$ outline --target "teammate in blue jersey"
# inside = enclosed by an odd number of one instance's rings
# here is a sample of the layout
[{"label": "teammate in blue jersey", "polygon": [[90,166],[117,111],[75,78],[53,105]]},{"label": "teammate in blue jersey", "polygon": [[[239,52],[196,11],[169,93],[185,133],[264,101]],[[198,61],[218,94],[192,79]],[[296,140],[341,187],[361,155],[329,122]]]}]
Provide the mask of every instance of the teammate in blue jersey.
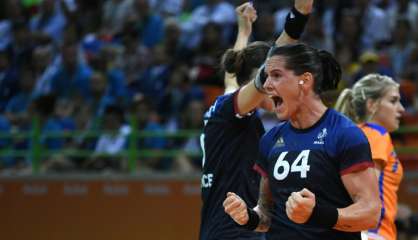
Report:
[{"label": "teammate in blue jersey", "polygon": [[302,44],[293,44],[272,49],[266,61],[266,72],[268,76],[265,82],[257,85],[269,93],[275,104],[274,108],[278,118],[284,121],[263,136],[260,142],[260,156],[255,167],[262,177],[260,185],[260,194],[257,206],[253,209],[247,204],[245,196],[230,192],[224,202],[225,211],[239,224],[244,228],[259,231],[267,231],[267,239],[316,239],[326,240],[361,239],[360,231],[375,227],[379,219],[380,209],[376,177],[372,167],[370,148],[366,137],[354,123],[343,115],[325,106],[319,97],[322,92],[336,88],[341,75],[340,67],[333,57],[327,51],[320,51]]},{"label": "teammate in blue jersey", "polygon": [[[262,234],[247,230],[237,225],[224,211],[222,204],[227,192],[234,191],[247,199],[249,206],[256,206],[260,176],[253,169],[259,151],[258,142],[264,133],[264,129],[261,121],[254,110],[258,107],[272,105],[272,100],[256,88],[254,78],[257,74],[257,70],[264,62],[270,47],[267,43],[257,42],[246,45],[251,34],[251,26],[256,17],[256,12],[250,3],[246,3],[237,8],[239,32],[234,48],[227,51],[223,58],[222,64],[226,71],[225,78],[226,94],[218,97],[205,115],[205,125],[201,140],[204,157],[201,183],[202,191],[202,201],[200,235],[200,240],[237,240],[252,239],[256,240],[263,239]],[[295,42],[307,21],[294,25],[287,23],[291,36],[284,31],[276,41],[277,46]],[[312,0],[295,0],[295,7],[305,21],[312,8]]]}]

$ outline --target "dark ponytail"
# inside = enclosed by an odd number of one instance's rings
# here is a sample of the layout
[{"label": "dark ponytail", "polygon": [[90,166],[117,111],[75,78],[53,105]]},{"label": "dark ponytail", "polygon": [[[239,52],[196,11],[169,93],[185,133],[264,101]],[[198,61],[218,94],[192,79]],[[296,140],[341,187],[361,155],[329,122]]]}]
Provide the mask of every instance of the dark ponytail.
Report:
[{"label": "dark ponytail", "polygon": [[242,51],[236,51],[232,49],[228,49],[224,54],[222,58],[222,67],[224,70],[225,71],[232,74],[235,74],[241,71],[242,63],[243,65]]},{"label": "dark ponytail", "polygon": [[264,62],[266,58],[268,52],[270,48],[270,44],[263,42],[257,41],[253,42],[243,49],[239,50],[228,49],[224,54],[222,58],[221,65],[223,70],[236,76],[238,85],[241,86],[250,81],[252,74],[254,70],[259,68]]},{"label": "dark ponytail", "polygon": [[318,53],[321,62],[322,68],[322,74],[323,78],[321,83],[320,90],[325,91],[332,90],[336,89],[341,78],[342,72],[341,68],[339,64],[333,56],[328,52],[324,50],[320,50]]}]

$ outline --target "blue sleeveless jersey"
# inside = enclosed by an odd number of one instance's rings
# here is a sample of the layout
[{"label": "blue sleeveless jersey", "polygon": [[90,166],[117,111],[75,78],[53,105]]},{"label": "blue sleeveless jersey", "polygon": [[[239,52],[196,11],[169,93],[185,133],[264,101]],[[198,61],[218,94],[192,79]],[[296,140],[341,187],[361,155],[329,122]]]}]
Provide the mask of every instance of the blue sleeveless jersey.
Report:
[{"label": "blue sleeveless jersey", "polygon": [[227,192],[234,192],[246,200],[249,207],[254,207],[258,198],[258,193],[260,176],[253,169],[254,165],[259,153],[259,140],[264,133],[264,129],[262,123],[256,113],[251,113],[244,116],[237,115],[236,98],[238,92],[218,97],[215,102],[205,114],[205,125],[203,133],[201,136],[201,142],[204,152],[203,163],[203,170],[201,182],[202,198],[200,240],[229,240],[251,239],[258,240],[262,239],[263,234],[245,230],[238,226],[229,215],[224,212],[223,203],[226,197]]},{"label": "blue sleeveless jersey", "polygon": [[287,217],[285,209],[285,204],[291,193],[307,188],[316,195],[316,204],[329,206],[337,208],[345,208],[353,203],[341,180],[342,175],[365,169],[372,166],[370,147],[366,137],[360,129],[350,120],[343,115],[329,108],[318,122],[308,129],[295,129],[288,121],[277,126],[264,135],[260,142],[260,156],[255,167],[263,176],[268,177],[270,189],[274,200],[274,207],[271,226],[266,239],[279,240],[283,239],[330,240],[361,239],[359,232],[354,233],[344,232],[328,228],[320,228],[304,224],[296,224]]}]

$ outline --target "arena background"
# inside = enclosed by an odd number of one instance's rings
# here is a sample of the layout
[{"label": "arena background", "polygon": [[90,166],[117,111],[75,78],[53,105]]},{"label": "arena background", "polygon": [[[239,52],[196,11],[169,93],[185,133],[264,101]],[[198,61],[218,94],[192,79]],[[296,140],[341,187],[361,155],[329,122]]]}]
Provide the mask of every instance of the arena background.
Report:
[{"label": "arena background", "polygon": [[[219,66],[221,54],[233,44],[237,28],[234,7],[244,1],[200,0],[1,0],[0,8],[0,239],[14,240],[119,239],[188,240],[198,239],[200,215],[200,169],[202,153],[200,148],[199,137],[203,124],[203,114],[213,102],[216,96],[223,93],[223,74]],[[400,85],[402,103],[406,110],[399,130],[392,134],[405,174],[399,192],[400,213],[398,218],[399,240],[418,239],[418,0],[316,0],[315,8],[301,40],[309,45],[332,52],[342,66],[344,73],[338,90],[324,95],[324,99],[331,107],[340,90],[353,85],[364,74],[376,72],[393,77]],[[293,0],[255,0],[254,4],[259,15],[254,25],[252,40],[273,41],[282,30],[285,17]],[[273,114],[259,112],[267,130],[277,123]]]}]

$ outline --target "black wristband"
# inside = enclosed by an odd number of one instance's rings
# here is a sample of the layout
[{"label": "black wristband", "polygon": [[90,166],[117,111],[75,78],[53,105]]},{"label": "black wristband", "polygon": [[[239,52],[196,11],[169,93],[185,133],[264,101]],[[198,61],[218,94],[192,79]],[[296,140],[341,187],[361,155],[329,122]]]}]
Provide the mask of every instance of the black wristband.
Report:
[{"label": "black wristband", "polygon": [[263,86],[267,79],[267,74],[265,72],[265,65],[263,64],[258,70],[256,77],[254,81],[254,85],[256,89],[260,92],[265,94],[266,92]]},{"label": "black wristband", "polygon": [[337,208],[326,206],[316,204],[314,208],[310,217],[306,223],[306,224],[318,227],[331,228],[337,223],[338,217],[338,212]]},{"label": "black wristband", "polygon": [[305,15],[301,13],[294,7],[293,7],[289,13],[286,18],[286,21],[284,27],[285,32],[292,38],[295,39],[299,39],[302,33],[309,18],[309,14]]},{"label": "black wristband", "polygon": [[257,228],[260,221],[259,214],[258,216],[257,212],[252,209],[247,207],[247,211],[249,218],[248,222],[246,224],[242,225],[239,225],[245,229],[252,231],[253,231]]}]

